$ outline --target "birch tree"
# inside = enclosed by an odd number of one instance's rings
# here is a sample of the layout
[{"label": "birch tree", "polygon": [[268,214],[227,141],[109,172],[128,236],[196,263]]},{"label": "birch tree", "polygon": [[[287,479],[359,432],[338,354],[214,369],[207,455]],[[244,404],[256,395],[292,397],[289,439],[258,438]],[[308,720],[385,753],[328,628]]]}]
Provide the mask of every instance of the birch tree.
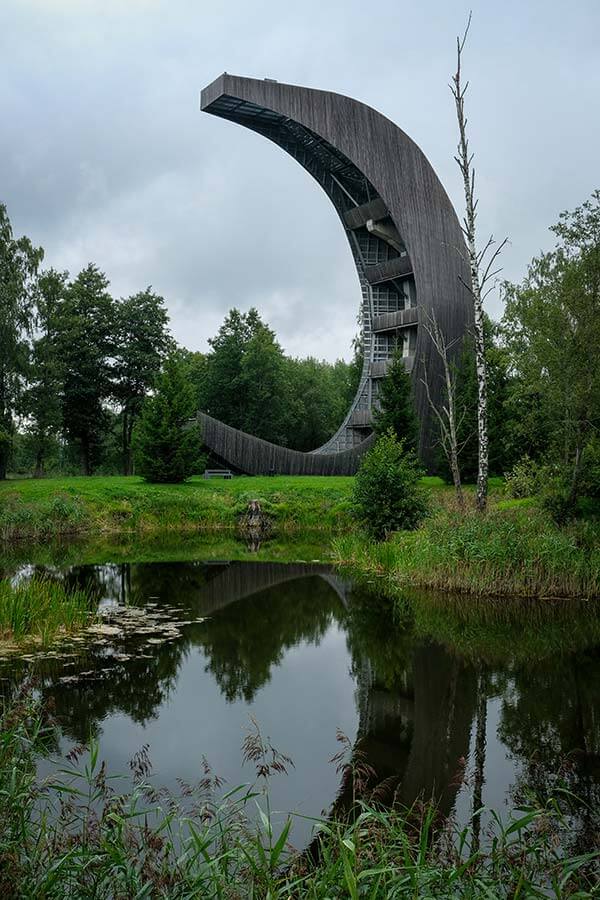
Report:
[{"label": "birch tree", "polygon": [[455,158],[462,175],[465,199],[465,214],[462,227],[466,242],[470,272],[470,284],[464,284],[472,296],[473,306],[476,366],[478,393],[477,408],[478,460],[477,493],[477,507],[481,512],[486,509],[487,501],[489,457],[487,410],[487,374],[486,367],[483,302],[494,286],[494,280],[500,269],[494,269],[499,254],[506,243],[506,238],[496,247],[493,235],[488,239],[482,250],[478,251],[476,239],[476,226],[478,203],[475,193],[475,170],[473,166],[473,155],[470,151],[467,133],[467,119],[465,113],[465,97],[469,82],[463,83],[461,66],[463,53],[471,22],[471,12],[462,39],[457,37],[457,67],[450,86],[455,103],[459,134],[458,150]]},{"label": "birch tree", "polygon": [[423,361],[424,376],[421,380],[424,386],[428,403],[439,426],[440,443],[448,462],[454,484],[457,502],[461,512],[465,507],[459,463],[459,456],[461,449],[458,436],[463,414],[457,410],[456,395],[456,372],[450,361],[450,352],[451,348],[434,314],[424,319],[423,325],[442,364],[444,388],[442,395],[444,399],[438,408],[432,396],[429,375],[425,359]]}]

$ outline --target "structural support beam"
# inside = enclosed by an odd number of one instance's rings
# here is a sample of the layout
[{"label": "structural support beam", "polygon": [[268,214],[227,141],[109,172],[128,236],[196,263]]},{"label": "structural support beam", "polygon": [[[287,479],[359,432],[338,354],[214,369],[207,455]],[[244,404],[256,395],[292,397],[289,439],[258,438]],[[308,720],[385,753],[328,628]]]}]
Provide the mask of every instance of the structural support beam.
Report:
[{"label": "structural support beam", "polygon": [[365,267],[365,275],[369,283],[373,285],[379,284],[384,282],[407,277],[413,274],[413,267],[411,261],[407,255],[393,258],[381,263]]},{"label": "structural support beam", "polygon": [[377,221],[373,219],[369,219],[366,224],[368,232],[378,237],[394,248],[399,254],[406,253],[404,245],[393,223],[381,220]]},{"label": "structural support beam", "polygon": [[418,310],[415,306],[410,308],[382,314],[374,316],[372,328],[373,332],[378,333],[418,324]]},{"label": "structural support beam", "polygon": [[[372,361],[370,368],[370,374],[373,379],[383,378],[387,375],[392,362],[391,359]],[[410,355],[408,356],[402,357],[405,369],[409,373],[413,372],[415,359],[414,355]]]},{"label": "structural support beam", "polygon": [[364,204],[352,208],[346,211],[343,216],[344,222],[348,228],[353,229],[366,226],[369,221],[376,222],[387,217],[389,213],[384,203],[379,197]]}]

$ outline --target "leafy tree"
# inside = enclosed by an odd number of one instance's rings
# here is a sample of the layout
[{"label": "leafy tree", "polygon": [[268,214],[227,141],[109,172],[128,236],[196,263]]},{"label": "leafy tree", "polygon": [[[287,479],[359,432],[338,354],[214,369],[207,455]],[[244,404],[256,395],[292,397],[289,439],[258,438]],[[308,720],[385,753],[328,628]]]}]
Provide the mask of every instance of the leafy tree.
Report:
[{"label": "leafy tree", "polygon": [[245,422],[246,386],[242,368],[242,360],[248,343],[262,325],[258,312],[254,308],[245,314],[234,308],[229,313],[215,337],[209,340],[212,351],[210,358],[207,381],[206,412],[235,428],[242,428]]},{"label": "leafy tree", "polygon": [[0,479],[5,479],[14,429],[14,416],[20,393],[27,360],[27,335],[31,330],[37,281],[37,271],[43,257],[42,248],[35,248],[26,236],[15,239],[5,205],[0,204]]},{"label": "leafy tree", "polygon": [[386,377],[381,381],[378,394],[379,406],[374,415],[374,429],[377,434],[383,434],[391,429],[398,439],[404,440],[405,449],[414,450],[417,444],[418,434],[418,422],[415,411],[412,393],[412,384],[410,376],[406,370],[401,354],[397,351],[393,357]]},{"label": "leafy tree", "polygon": [[503,419],[502,432],[504,465],[501,471],[505,472],[512,467],[525,456],[537,462],[545,458],[549,449],[549,430],[546,411],[539,392],[535,386],[530,384],[520,373],[511,373],[506,386],[506,396],[502,407]]},{"label": "leafy tree", "polygon": [[334,433],[342,422],[355,392],[353,363],[347,363],[341,359],[332,364],[312,357],[302,358],[284,358],[284,375],[285,383],[282,387],[282,394],[285,398],[285,417],[282,425],[285,436],[285,444],[295,450],[309,451],[325,443]]},{"label": "leafy tree", "polygon": [[48,455],[56,449],[62,418],[61,414],[62,362],[56,337],[57,315],[65,296],[68,274],[50,269],[39,277],[36,314],[35,318],[37,334],[32,344],[28,370],[28,383],[23,403],[28,422],[27,429],[34,458],[34,477],[41,477],[44,473]]},{"label": "leafy tree", "polygon": [[145,400],[134,433],[134,449],[138,471],[150,482],[176,483],[185,481],[201,463],[201,435],[199,427],[189,422],[196,411],[193,387],[186,377],[185,365],[177,354],[171,354],[164,364],[163,370],[157,381],[156,392]]},{"label": "leafy tree", "polygon": [[398,440],[394,431],[390,429],[378,438],[372,449],[367,452],[363,458],[355,479],[353,491],[353,507],[355,517],[375,539],[381,539],[388,533],[395,530],[416,528],[428,512],[427,500],[423,491],[419,486],[419,480],[423,473],[419,463],[413,451],[406,451],[402,440]]},{"label": "leafy tree", "polygon": [[123,300],[116,306],[115,355],[113,371],[113,394],[121,409],[121,445],[123,473],[129,475],[132,471],[131,441],[133,428],[145,398],[160,371],[162,362],[173,343],[168,332],[168,315],[163,298],[148,288]]},{"label": "leafy tree", "polygon": [[337,420],[332,428],[332,399],[327,381],[325,365],[313,357],[304,359],[290,358],[286,360],[285,368],[289,391],[286,416],[287,444],[294,450],[309,451],[323,444],[333,433]]},{"label": "leafy tree", "polygon": [[109,284],[107,277],[91,262],[68,287],[64,300],[59,306],[57,316],[57,340],[63,368],[62,414],[64,430],[79,456],[83,474],[90,475],[100,460],[103,438],[110,426],[105,406],[113,391],[111,361],[115,346],[115,304],[107,289]]},{"label": "leafy tree", "polygon": [[239,384],[244,403],[241,421],[242,429],[258,437],[274,442],[285,441],[284,425],[283,421],[286,413],[283,352],[275,337],[274,332],[261,322],[256,324],[245,346],[241,361]]},{"label": "leafy tree", "polygon": [[180,360],[186,371],[186,377],[193,387],[195,403],[197,409],[206,410],[208,407],[207,399],[208,395],[208,378],[209,358],[208,354],[195,351],[190,351],[181,347],[178,350]]},{"label": "leafy tree", "polygon": [[511,363],[520,380],[529,385],[539,398],[547,430],[549,450],[556,460],[560,460],[565,472],[565,490],[572,503],[580,490],[579,480],[584,449],[600,429],[600,255],[600,190],[593,193],[592,198],[574,211],[562,213],[558,224],[551,229],[559,238],[555,249],[532,260],[522,285],[506,285],[507,302],[503,325]]}]

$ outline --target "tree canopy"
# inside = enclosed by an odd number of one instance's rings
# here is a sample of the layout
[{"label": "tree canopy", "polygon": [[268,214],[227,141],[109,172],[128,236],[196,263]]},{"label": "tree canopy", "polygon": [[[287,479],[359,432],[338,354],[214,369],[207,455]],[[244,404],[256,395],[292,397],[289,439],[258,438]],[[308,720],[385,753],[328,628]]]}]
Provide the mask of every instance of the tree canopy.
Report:
[{"label": "tree canopy", "polygon": [[535,258],[529,266],[526,277],[520,285],[506,284],[506,309],[502,324],[512,370],[524,393],[535,396],[547,443],[547,452],[562,463],[570,472],[572,490],[576,493],[582,455],[586,446],[600,431],[600,191],[595,191],[591,199],[573,211],[563,213],[552,230],[559,239],[554,249]]},{"label": "tree canopy", "polygon": [[38,268],[43,258],[43,249],[34,247],[28,237],[15,238],[5,205],[0,203],[0,479],[5,479],[10,455],[12,438],[15,426],[15,417],[26,371],[28,348],[27,339],[32,329],[36,297]]}]

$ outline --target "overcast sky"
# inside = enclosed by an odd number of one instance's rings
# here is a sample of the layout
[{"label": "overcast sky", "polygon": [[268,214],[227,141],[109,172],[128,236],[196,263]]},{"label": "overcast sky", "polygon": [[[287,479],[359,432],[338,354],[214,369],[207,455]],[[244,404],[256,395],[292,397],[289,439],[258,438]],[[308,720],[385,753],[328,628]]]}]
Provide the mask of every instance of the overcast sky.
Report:
[{"label": "overcast sky", "polygon": [[[289,354],[349,358],[360,294],[350,251],[333,207],[310,176],[278,147],[244,128],[199,112],[199,90],[223,71],[333,90],[367,102],[399,124],[423,149],[460,213],[463,201],[454,155],[456,128],[448,83],[455,60],[455,38],[473,7],[473,23],[465,60],[471,137],[479,180],[481,238],[491,231],[512,241],[502,257],[506,278],[520,280],[531,257],[554,243],[548,228],[563,209],[580,205],[600,183],[600,0],[504,0],[500,3],[447,0],[332,0],[303,0],[299,3],[202,0],[0,0],[0,201],[6,204],[14,229],[46,248],[45,264],[75,273],[91,260],[107,273],[116,296],[129,294],[150,285],[166,298],[175,337],[190,349],[204,349],[230,307],[258,307]],[[487,307],[498,317],[500,300],[492,296]]]}]

